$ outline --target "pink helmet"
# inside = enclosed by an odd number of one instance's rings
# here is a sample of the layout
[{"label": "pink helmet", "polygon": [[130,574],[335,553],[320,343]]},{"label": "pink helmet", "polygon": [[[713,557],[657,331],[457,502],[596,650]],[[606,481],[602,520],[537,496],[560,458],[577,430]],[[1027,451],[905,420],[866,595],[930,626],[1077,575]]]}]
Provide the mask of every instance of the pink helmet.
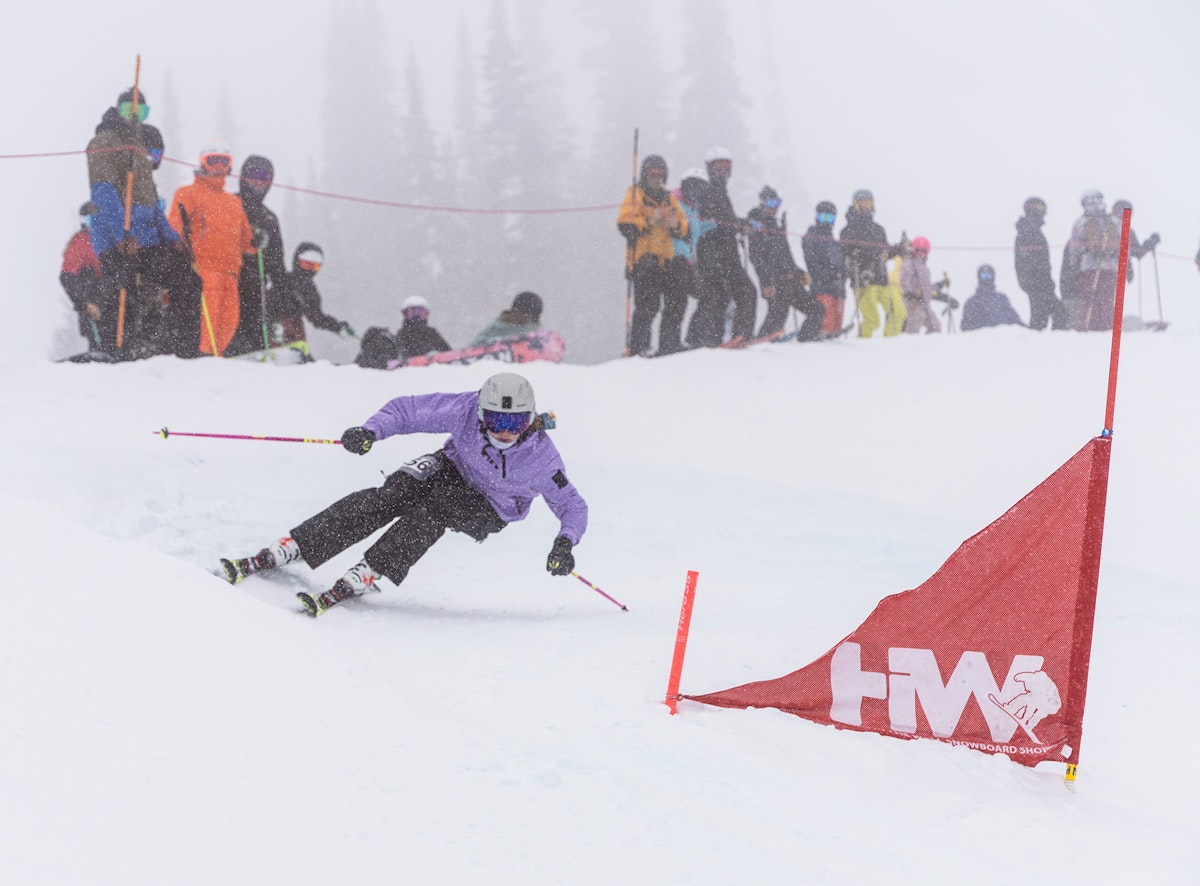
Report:
[{"label": "pink helmet", "polygon": [[931,247],[930,241],[925,236],[918,236],[912,240],[911,246],[914,253],[925,256],[929,254]]}]

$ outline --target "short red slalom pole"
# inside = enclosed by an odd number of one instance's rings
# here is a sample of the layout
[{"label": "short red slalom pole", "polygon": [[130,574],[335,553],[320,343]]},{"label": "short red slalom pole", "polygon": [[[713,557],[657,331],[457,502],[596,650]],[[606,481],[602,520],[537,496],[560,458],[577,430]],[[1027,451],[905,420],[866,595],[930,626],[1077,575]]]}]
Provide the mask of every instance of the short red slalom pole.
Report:
[{"label": "short red slalom pole", "polygon": [[571,575],[575,577],[602,596],[619,607],[622,611],[629,611],[625,605],[616,600],[597,586],[586,579],[575,571],[571,571]]},{"label": "short red slalom pole", "polygon": [[171,432],[165,426],[159,431],[153,432],[164,440],[171,436],[179,436],[224,439],[288,442],[327,444],[341,444],[341,439],[326,439],[291,437],[226,434],[212,433],[182,432]]},{"label": "short red slalom pole", "polygon": [[690,627],[691,616],[698,576],[698,572],[689,570],[687,574],[673,657],[665,702],[671,715],[677,714],[677,703],[680,698],[679,689],[684,658]]}]

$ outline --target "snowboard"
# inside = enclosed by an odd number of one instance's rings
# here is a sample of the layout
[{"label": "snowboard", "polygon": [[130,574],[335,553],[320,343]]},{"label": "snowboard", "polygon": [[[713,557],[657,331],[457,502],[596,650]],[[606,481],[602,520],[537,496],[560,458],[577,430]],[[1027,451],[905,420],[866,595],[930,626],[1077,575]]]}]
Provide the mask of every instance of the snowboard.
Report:
[{"label": "snowboard", "polygon": [[297,365],[314,361],[306,341],[301,340],[283,345],[239,355],[233,358],[249,362],[268,363],[279,365]]},{"label": "snowboard", "polygon": [[443,352],[436,352],[409,358],[388,361],[387,369],[444,364],[468,365],[481,360],[488,359],[517,364],[539,361],[561,362],[565,353],[565,344],[558,332],[538,330],[484,345]]}]

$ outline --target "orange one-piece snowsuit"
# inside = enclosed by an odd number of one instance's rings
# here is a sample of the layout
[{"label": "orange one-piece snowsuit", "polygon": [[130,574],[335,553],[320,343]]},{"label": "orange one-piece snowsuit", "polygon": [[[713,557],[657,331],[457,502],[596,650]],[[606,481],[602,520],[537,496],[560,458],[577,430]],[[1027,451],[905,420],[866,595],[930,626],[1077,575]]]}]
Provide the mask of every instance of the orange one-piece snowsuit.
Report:
[{"label": "orange one-piece snowsuit", "polygon": [[224,190],[225,177],[197,173],[194,182],[177,190],[169,210],[169,222],[191,248],[195,267],[203,283],[200,349],[203,353],[214,354],[213,339],[216,343],[215,353],[219,355],[227,348],[237,328],[239,319],[238,277],[244,253],[253,253],[251,228],[240,197]]}]

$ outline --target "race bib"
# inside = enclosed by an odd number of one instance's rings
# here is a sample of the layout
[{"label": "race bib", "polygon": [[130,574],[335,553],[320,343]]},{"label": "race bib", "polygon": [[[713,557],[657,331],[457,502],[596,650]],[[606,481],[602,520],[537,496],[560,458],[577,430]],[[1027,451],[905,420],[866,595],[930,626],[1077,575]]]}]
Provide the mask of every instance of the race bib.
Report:
[{"label": "race bib", "polygon": [[444,462],[444,455],[441,451],[430,454],[423,455],[406,462],[399,467],[398,471],[405,473],[419,481],[426,481],[440,470]]}]

